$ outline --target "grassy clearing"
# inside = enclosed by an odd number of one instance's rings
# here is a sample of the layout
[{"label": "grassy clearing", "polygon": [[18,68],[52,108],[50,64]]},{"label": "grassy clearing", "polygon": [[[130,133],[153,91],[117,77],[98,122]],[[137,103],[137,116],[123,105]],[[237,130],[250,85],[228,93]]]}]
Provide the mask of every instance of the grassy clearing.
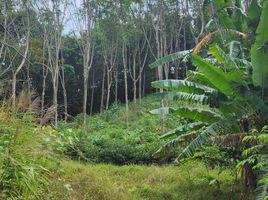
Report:
[{"label": "grassy clearing", "polygon": [[53,175],[53,180],[47,193],[44,199],[81,200],[166,200],[195,200],[204,199],[209,200],[220,199],[224,200],[229,199],[241,199],[239,183],[234,178],[233,174],[228,170],[213,169],[208,171],[204,165],[196,162],[184,164],[180,166],[145,166],[139,165],[117,166],[106,164],[84,164],[73,161],[63,161],[60,166],[60,170]]},{"label": "grassy clearing", "polygon": [[[148,110],[158,107],[159,102],[152,95],[143,100],[142,104],[136,107],[136,111],[130,112],[130,119],[134,121],[126,128],[124,122],[124,107],[115,105],[103,113],[95,115],[89,118],[89,133],[80,128],[79,117],[75,118],[73,122],[61,124],[61,128],[58,132],[50,127],[39,127],[32,116],[28,114],[18,117],[9,116],[0,110],[0,190],[0,199],[21,200],[129,200],[182,200],[247,199],[242,194],[241,188],[231,170],[219,168],[209,169],[200,162],[189,160],[180,166],[166,165],[156,165],[151,163],[163,163],[153,159],[151,156],[164,142],[157,137],[162,133],[159,123],[159,116],[149,115]],[[185,123],[179,119],[167,117],[166,126],[167,131],[180,123]],[[83,154],[90,162],[79,162],[83,159],[78,153]],[[137,163],[142,165],[132,165]],[[118,165],[107,164],[113,163]]]}]

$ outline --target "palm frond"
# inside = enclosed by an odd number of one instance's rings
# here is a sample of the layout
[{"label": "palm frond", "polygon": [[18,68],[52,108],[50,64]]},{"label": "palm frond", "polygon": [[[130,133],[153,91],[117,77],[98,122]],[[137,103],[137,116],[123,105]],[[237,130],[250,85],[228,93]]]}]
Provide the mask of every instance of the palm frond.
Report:
[{"label": "palm frond", "polygon": [[206,128],[193,139],[190,143],[179,155],[176,159],[175,162],[178,162],[184,156],[192,156],[196,149],[200,147],[206,143],[213,137],[219,134],[220,131],[223,127],[224,126],[223,121],[219,121],[212,124]]},{"label": "palm frond", "polygon": [[197,71],[188,70],[187,73],[187,80],[190,81],[203,85],[208,86],[206,87],[214,88],[214,85],[209,81],[205,75]]},{"label": "palm frond", "polygon": [[256,40],[251,51],[251,55],[253,66],[253,79],[254,85],[263,87],[267,88],[268,86],[268,55],[267,57],[268,49],[268,31],[267,27],[268,11],[268,1],[264,1],[260,20],[256,33]]},{"label": "palm frond", "polygon": [[163,93],[158,93],[158,96],[161,96],[162,99],[175,100],[181,100],[191,102],[196,102],[204,104],[207,104],[209,99],[209,97],[203,94],[204,95],[199,95],[193,94],[182,92],[161,92]]},{"label": "palm frond", "polygon": [[158,59],[156,61],[149,65],[150,68],[153,69],[161,65],[166,64],[170,62],[182,59],[186,59],[184,58],[190,56],[190,55],[193,50],[192,49],[190,50],[180,51],[169,55],[165,57]]},{"label": "palm frond", "polygon": [[169,114],[169,112],[171,108],[167,107],[163,107],[149,111],[151,113],[149,114],[160,115],[165,115]]},{"label": "palm frond", "polygon": [[205,123],[213,123],[218,121],[223,118],[222,117],[220,114],[213,111],[212,110],[200,107],[196,108],[192,107],[180,107],[182,108],[171,109],[169,110],[172,115],[179,117],[195,120]]},{"label": "palm frond", "polygon": [[179,144],[185,141],[188,141],[194,139],[196,136],[196,132],[194,131],[192,132],[180,135],[177,137],[171,140],[165,144],[154,153],[153,156],[159,155],[160,154],[164,154],[169,151],[175,147],[178,147]]},{"label": "palm frond", "polygon": [[163,138],[172,137],[172,136],[181,134],[183,132],[187,132],[199,129],[205,125],[201,122],[194,122],[192,123],[186,124],[178,127],[160,136],[161,140]]},{"label": "palm frond", "polygon": [[155,81],[151,83],[152,87],[165,90],[177,92],[183,92],[197,94],[211,93],[215,93],[218,91],[213,88],[200,84],[185,80],[162,80],[158,81]]},{"label": "palm frond", "polygon": [[240,97],[240,94],[235,90],[230,81],[230,80],[223,71],[210,63],[207,62],[198,56],[193,56],[192,59],[194,65],[198,67],[201,71],[214,86],[221,92],[227,96],[232,97]]}]

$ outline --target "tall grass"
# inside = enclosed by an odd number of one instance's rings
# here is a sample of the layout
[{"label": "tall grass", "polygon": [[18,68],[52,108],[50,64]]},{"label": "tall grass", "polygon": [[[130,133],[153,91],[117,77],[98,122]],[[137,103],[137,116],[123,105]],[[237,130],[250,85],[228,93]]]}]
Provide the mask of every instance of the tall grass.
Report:
[{"label": "tall grass", "polygon": [[77,200],[83,199],[88,200],[191,200],[212,200],[217,199],[221,200],[232,199],[248,199],[242,194],[239,183],[235,179],[231,171],[218,168],[207,171],[205,165],[199,162],[188,162],[180,166],[150,166],[136,165],[116,166],[108,164],[84,164],[72,161],[64,161],[61,166],[61,170],[54,175],[55,179],[49,190],[46,194],[46,199]]},{"label": "tall grass", "polygon": [[0,109],[0,199],[38,199],[49,183],[48,175],[55,164],[55,160],[52,157],[51,145],[48,141],[50,137],[47,133],[47,130],[38,125],[36,116],[37,100],[30,101],[32,93],[23,91],[17,98],[16,106],[12,107],[8,100],[2,102]]}]

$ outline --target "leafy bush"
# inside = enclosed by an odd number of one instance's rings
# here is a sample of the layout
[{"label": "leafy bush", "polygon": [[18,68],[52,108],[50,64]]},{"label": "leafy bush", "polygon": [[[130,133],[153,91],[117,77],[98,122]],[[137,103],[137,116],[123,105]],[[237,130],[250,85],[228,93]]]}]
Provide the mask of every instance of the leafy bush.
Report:
[{"label": "leafy bush", "polygon": [[[110,109],[89,118],[87,130],[82,129],[82,123],[81,116],[77,116],[71,123],[61,123],[57,134],[58,142],[55,149],[59,152],[69,156],[74,159],[81,159],[86,161],[111,163],[120,165],[134,163],[142,163],[146,164],[150,163],[171,161],[175,150],[171,151],[163,161],[163,157],[156,158],[152,156],[157,149],[164,144],[165,141],[160,140],[159,136],[162,132],[160,125],[160,117],[152,115],[147,111],[155,105],[159,105],[159,99],[153,96],[149,96],[142,101],[142,103],[136,107],[136,111],[130,112],[129,120],[132,121],[127,128],[124,122],[124,107],[116,104],[112,105]],[[181,123],[179,118],[167,118],[165,124],[166,129],[173,128],[176,124]],[[132,110],[132,104],[130,104],[130,110]]]},{"label": "leafy bush", "polygon": [[59,139],[58,145],[56,147],[57,150],[73,158],[82,159],[87,161],[98,162],[103,162],[116,164],[123,165],[121,164],[140,163],[147,163],[156,162],[152,156],[156,148],[163,144],[162,143],[155,134],[148,132],[142,132],[141,130],[129,131],[119,128],[115,127],[109,127],[109,131],[105,130],[92,133],[88,133],[82,129],[67,129],[59,131],[58,135]]}]

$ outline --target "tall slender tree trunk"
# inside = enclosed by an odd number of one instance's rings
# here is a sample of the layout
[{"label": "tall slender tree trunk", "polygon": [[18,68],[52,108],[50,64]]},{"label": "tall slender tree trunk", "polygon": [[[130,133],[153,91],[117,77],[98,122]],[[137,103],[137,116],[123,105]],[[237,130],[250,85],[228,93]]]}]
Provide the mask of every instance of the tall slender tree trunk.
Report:
[{"label": "tall slender tree trunk", "polygon": [[65,84],[65,77],[64,68],[62,65],[61,69],[62,67],[62,73],[61,80],[63,92],[64,106],[64,118],[66,122],[68,118],[68,103],[67,92]]},{"label": "tall slender tree trunk", "polygon": [[136,51],[133,56],[133,74],[132,78],[133,82],[133,97],[134,105],[134,109],[136,112],[137,98],[137,87],[136,72],[136,60],[135,55],[136,57]]},{"label": "tall slender tree trunk", "polygon": [[104,68],[102,79],[102,86],[101,101],[100,112],[102,112],[104,107],[104,102],[105,88],[105,83],[106,69],[104,65],[103,70]]},{"label": "tall slender tree trunk", "polygon": [[7,20],[8,16],[7,11],[7,3],[5,0],[3,4],[4,21],[4,28],[3,26],[4,30],[4,34],[1,45],[0,52],[0,56],[2,63],[3,61],[2,56],[4,51],[4,47],[6,42],[7,34]]},{"label": "tall slender tree trunk", "polygon": [[44,110],[45,96],[46,84],[46,80],[48,73],[48,69],[44,66],[44,62],[43,65],[43,71],[42,69],[43,73],[42,88],[41,103],[41,115],[40,113],[41,119],[42,119],[44,115]]},{"label": "tall slender tree trunk", "polygon": [[[139,80],[139,90],[138,90],[139,91],[139,95],[138,96],[139,96],[139,104],[141,104],[141,99],[142,99],[142,80],[143,80],[142,74]],[[142,73],[143,74],[143,73]]]},{"label": "tall slender tree trunk", "polygon": [[25,2],[24,1],[23,5],[27,11],[27,29],[25,45],[26,45],[22,60],[21,61],[18,67],[14,72],[12,78],[12,96],[11,94],[12,102],[12,106],[15,107],[16,103],[16,82],[17,74],[20,72],[24,65],[26,61],[28,55],[30,42],[30,18],[28,10],[28,8]]},{"label": "tall slender tree trunk", "polygon": [[12,107],[15,108],[16,102],[16,74],[15,72],[12,76],[12,97],[11,95],[12,101]]},{"label": "tall slender tree trunk", "polygon": [[27,86],[28,96],[29,110],[31,110],[31,98],[32,100],[31,91],[31,87],[30,72],[30,65],[31,64],[27,63]]},{"label": "tall slender tree trunk", "polygon": [[126,45],[124,41],[123,42],[123,46],[122,50],[123,58],[124,72],[125,94],[125,121],[127,128],[128,126],[129,111],[128,98],[128,84],[127,71],[126,50]]},{"label": "tall slender tree trunk", "polygon": [[106,104],[106,111],[109,107],[110,99],[110,95],[112,83],[111,78],[111,73],[112,67],[110,70],[107,64],[107,89]]},{"label": "tall slender tree trunk", "polygon": [[92,115],[93,111],[94,95],[94,92],[95,88],[93,85],[92,90],[91,96],[90,109],[90,115]]},{"label": "tall slender tree trunk", "polygon": [[[86,128],[87,122],[87,108],[88,92],[88,88],[89,74],[89,70],[91,69],[93,61],[94,53],[94,45],[93,45],[88,41],[87,40],[87,44],[83,52],[84,67],[83,67],[84,85],[83,102],[83,122],[84,128]],[[89,38],[86,39],[89,40]]]},{"label": "tall slender tree trunk", "polygon": [[116,67],[115,72],[115,102],[117,105],[118,101],[118,67]]},{"label": "tall slender tree trunk", "polygon": [[84,69],[84,76],[83,91],[83,122],[84,128],[86,127],[87,119],[87,104],[88,88],[88,73],[85,72],[86,69]]},{"label": "tall slender tree trunk", "polygon": [[52,78],[53,80],[53,99],[54,115],[54,124],[55,128],[58,128],[58,75],[56,72],[55,76],[54,74]]},{"label": "tall slender tree trunk", "polygon": [[68,117],[68,103],[67,92],[65,82],[65,78],[64,63],[63,52],[61,48],[61,74],[60,78],[63,92],[64,106],[64,120],[67,121]]}]

